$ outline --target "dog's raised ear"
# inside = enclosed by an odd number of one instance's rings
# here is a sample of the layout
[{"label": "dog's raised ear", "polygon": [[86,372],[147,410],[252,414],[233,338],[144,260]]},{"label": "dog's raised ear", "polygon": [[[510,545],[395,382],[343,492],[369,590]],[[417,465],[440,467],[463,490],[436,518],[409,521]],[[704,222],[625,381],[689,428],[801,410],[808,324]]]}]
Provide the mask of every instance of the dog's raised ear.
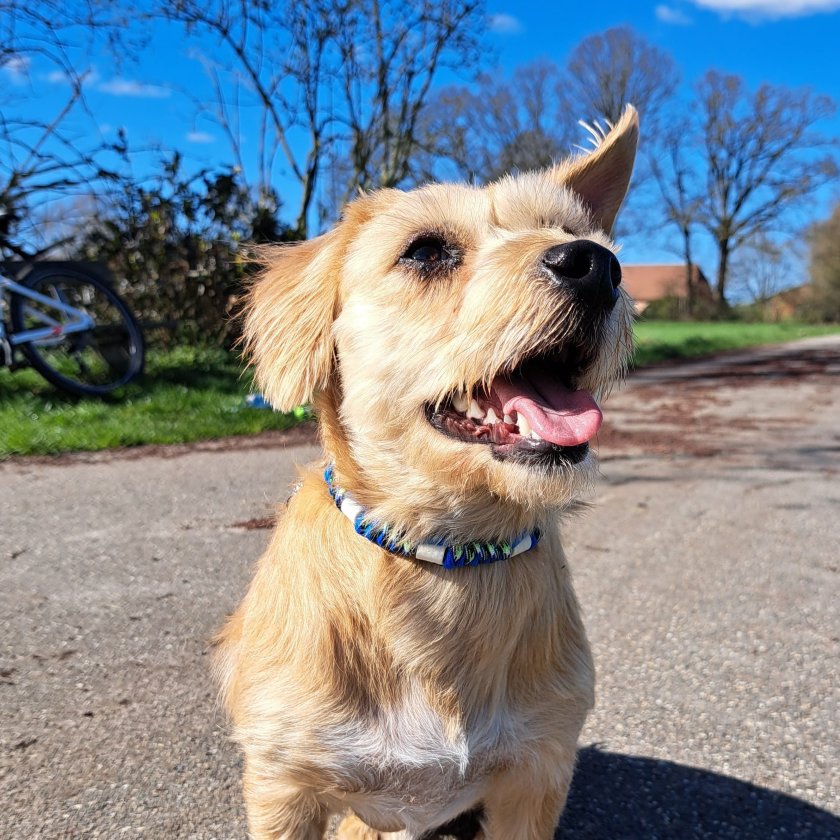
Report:
[{"label": "dog's raised ear", "polygon": [[340,259],[343,249],[339,228],[314,239],[295,244],[263,247],[257,254],[263,268],[251,287],[244,313],[243,344],[255,369],[257,386],[276,410],[287,411],[311,400],[314,393],[326,386],[332,370],[334,353],[331,329],[337,313]]},{"label": "dog's raised ear", "polygon": [[634,165],[639,131],[639,119],[635,108],[628,105],[618,121],[591,152],[559,164],[553,168],[553,174],[581,197],[592,215],[594,221],[607,233],[611,232],[618,212],[627,192]]}]

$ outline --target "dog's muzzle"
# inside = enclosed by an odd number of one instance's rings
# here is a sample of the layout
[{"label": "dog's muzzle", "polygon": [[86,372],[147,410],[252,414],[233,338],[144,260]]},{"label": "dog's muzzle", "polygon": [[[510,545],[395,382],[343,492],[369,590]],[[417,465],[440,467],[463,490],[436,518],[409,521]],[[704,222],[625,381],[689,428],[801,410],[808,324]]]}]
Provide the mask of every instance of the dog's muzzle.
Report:
[{"label": "dog's muzzle", "polygon": [[541,261],[542,272],[551,284],[572,295],[592,316],[605,315],[612,310],[619,297],[618,288],[621,282],[621,268],[615,255],[606,248],[590,240],[580,239],[548,249],[543,255]]}]

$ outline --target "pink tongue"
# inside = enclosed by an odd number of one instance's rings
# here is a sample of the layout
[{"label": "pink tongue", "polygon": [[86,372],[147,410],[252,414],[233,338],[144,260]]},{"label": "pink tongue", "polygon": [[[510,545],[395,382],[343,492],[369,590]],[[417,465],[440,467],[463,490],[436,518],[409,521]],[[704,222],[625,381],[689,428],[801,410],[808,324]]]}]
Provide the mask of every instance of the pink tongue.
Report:
[{"label": "pink tongue", "polygon": [[508,377],[496,377],[491,386],[502,402],[504,413],[509,414],[515,411],[526,418],[531,428],[543,439],[561,446],[574,446],[587,442],[595,436],[602,422],[602,414],[592,395],[584,390],[573,391],[545,372],[529,370],[527,379],[520,375]]}]

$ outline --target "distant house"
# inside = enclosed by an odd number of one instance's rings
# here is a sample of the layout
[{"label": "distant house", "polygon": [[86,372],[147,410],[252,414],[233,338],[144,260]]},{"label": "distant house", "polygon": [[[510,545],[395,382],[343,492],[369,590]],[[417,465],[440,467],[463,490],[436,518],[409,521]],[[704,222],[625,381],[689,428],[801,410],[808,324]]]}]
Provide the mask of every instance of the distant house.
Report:
[{"label": "distant house", "polygon": [[781,321],[793,319],[804,305],[808,303],[811,292],[811,284],[804,284],[780,292],[768,298],[761,304],[763,312],[764,319],[770,321]]},{"label": "distant house", "polygon": [[[622,285],[634,300],[637,313],[641,314],[652,302],[668,298],[675,300],[679,309],[688,309],[688,289],[686,281],[686,264],[622,264]],[[691,271],[693,299],[711,301],[713,297],[711,286],[699,266],[693,265]]]}]

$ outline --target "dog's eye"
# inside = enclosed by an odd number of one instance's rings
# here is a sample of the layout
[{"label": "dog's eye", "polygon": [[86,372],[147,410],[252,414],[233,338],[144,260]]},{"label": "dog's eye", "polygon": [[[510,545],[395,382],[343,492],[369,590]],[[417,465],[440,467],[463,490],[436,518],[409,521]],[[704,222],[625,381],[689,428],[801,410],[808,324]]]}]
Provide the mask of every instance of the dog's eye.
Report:
[{"label": "dog's eye", "polygon": [[425,236],[414,241],[400,258],[400,262],[407,263],[414,263],[417,267],[430,268],[454,263],[457,258],[454,249],[450,248],[442,238],[435,236]]}]

